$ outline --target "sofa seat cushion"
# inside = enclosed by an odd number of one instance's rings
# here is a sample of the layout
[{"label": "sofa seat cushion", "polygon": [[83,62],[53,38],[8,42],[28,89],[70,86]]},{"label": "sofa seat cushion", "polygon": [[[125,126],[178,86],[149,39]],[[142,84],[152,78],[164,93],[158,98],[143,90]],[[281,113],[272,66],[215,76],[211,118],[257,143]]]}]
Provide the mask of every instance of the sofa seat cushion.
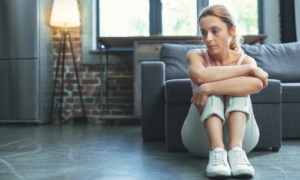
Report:
[{"label": "sofa seat cushion", "polygon": [[[191,81],[188,77],[184,79],[174,79],[166,81],[166,83],[164,87],[165,98],[165,102],[169,104],[172,103],[191,103],[191,99],[193,95],[191,85]],[[260,104],[267,103],[280,103],[281,101],[281,88],[280,81],[278,80],[268,79],[268,86],[257,93],[253,94],[250,95],[250,96],[252,103]]]},{"label": "sofa seat cushion", "polygon": [[300,103],[300,83],[281,83],[282,89],[282,102],[285,103]]}]

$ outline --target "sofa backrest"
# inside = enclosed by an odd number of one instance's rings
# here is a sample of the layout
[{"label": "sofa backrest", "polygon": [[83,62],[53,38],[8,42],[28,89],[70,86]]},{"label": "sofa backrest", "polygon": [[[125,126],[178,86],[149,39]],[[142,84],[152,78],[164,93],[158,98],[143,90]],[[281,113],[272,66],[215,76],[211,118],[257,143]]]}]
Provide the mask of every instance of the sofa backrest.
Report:
[{"label": "sofa backrest", "polygon": [[273,44],[263,45],[265,44],[259,45],[241,45],[247,55],[255,59],[257,63],[257,66],[261,68],[269,74],[269,79],[277,79],[282,81],[280,82],[300,82],[300,42],[296,42],[292,43]]},{"label": "sofa backrest", "polygon": [[[269,74],[269,79],[277,79],[282,81],[280,82],[300,82],[300,69],[299,71],[300,63],[300,42],[296,42],[294,43],[271,44],[269,45],[251,45],[243,44],[242,48],[248,56],[252,57],[257,61],[257,66],[261,68]],[[161,48],[160,53],[160,60],[164,62],[166,66],[166,80],[172,79],[176,79],[189,78],[188,73],[188,64],[186,59],[186,55],[189,50],[194,49],[206,49],[206,45],[194,45],[172,44],[165,43]]]},{"label": "sofa backrest", "polygon": [[192,49],[197,49],[201,48],[202,49],[207,47],[204,44],[203,46],[197,45],[190,45],[176,44],[172,44],[164,43],[161,48],[160,51],[160,60],[164,62],[166,66],[165,70],[166,74],[165,73],[166,80],[175,79],[189,78],[188,73],[188,64],[186,58],[187,52]]}]

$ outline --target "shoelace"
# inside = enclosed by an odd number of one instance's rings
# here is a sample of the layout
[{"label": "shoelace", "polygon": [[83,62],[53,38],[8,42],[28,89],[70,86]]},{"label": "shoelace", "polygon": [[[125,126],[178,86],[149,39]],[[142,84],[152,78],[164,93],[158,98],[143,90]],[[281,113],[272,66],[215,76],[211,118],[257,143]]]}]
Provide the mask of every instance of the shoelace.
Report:
[{"label": "shoelace", "polygon": [[228,156],[225,155],[226,151],[220,152],[214,152],[213,150],[212,155],[212,166],[222,165],[226,165],[227,158],[224,158]]},{"label": "shoelace", "polygon": [[244,165],[249,165],[250,167],[250,163],[248,161],[244,151],[233,151],[232,155],[234,160],[235,164]]}]

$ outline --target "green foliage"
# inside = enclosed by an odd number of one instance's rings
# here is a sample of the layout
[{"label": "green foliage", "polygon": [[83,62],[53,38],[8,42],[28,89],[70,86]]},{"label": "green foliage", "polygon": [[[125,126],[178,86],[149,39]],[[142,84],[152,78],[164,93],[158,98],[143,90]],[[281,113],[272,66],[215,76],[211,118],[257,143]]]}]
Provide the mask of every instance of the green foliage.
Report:
[{"label": "green foliage", "polygon": [[149,34],[149,25],[147,26],[146,22],[143,21],[139,19],[134,18],[134,19],[131,20],[131,23],[134,28],[132,28],[132,35],[135,36],[148,36]]},{"label": "green foliage", "polygon": [[245,30],[246,31],[242,34],[258,34],[258,14],[257,9],[258,11],[257,4],[257,0],[243,0],[243,3],[241,3],[241,0],[233,0],[233,2],[239,14],[239,16],[237,20],[237,24],[238,26],[242,26]]},{"label": "green foliage", "polygon": [[196,35],[197,33],[197,11],[196,0],[183,1],[166,0],[162,0],[162,21],[163,27],[162,31],[163,31],[162,35]]}]

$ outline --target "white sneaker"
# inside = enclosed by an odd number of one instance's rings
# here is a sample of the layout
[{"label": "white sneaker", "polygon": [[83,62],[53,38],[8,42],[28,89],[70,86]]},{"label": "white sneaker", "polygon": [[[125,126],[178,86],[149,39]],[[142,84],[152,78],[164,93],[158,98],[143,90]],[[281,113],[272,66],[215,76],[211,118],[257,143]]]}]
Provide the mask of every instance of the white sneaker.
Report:
[{"label": "white sneaker", "polygon": [[244,150],[241,148],[237,146],[238,147],[234,147],[232,150],[228,151],[228,155],[229,163],[231,168],[232,176],[239,177],[243,177],[252,178],[254,174],[254,169],[248,160],[248,159]]},{"label": "white sneaker", "polygon": [[231,176],[231,172],[230,167],[227,160],[227,151],[222,148],[218,147],[219,148],[215,148],[213,151],[209,151],[209,162],[206,169],[206,173],[208,177],[215,178],[220,178],[229,177]]}]

